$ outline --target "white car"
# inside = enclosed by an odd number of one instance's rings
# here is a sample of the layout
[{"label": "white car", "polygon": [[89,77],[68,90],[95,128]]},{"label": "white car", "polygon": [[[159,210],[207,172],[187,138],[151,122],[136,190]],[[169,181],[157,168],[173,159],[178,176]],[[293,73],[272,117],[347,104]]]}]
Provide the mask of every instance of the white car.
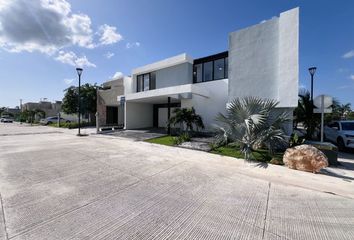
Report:
[{"label": "white car", "polygon": [[348,121],[339,121],[333,122],[325,127],[324,130],[324,135],[325,139],[330,141],[336,143],[338,147],[340,150],[344,150],[346,148],[354,148],[354,121]]},{"label": "white car", "polygon": [[[46,125],[54,123],[58,123],[58,117],[56,116],[52,117],[50,117],[43,119],[40,120],[40,123]],[[72,121],[68,120],[64,119],[65,118],[60,118],[60,122],[63,123],[69,123]]]},{"label": "white car", "polygon": [[7,115],[3,115],[0,119],[0,122],[7,123],[12,123],[14,119],[11,117]]}]

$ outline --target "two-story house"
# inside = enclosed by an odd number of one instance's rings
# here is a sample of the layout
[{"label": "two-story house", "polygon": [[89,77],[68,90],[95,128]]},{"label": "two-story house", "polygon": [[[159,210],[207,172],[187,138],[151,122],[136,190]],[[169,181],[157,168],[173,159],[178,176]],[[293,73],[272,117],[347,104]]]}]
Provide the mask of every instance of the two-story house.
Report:
[{"label": "two-story house", "polygon": [[[117,99],[124,108],[124,129],[133,129],[157,127],[166,127],[166,123],[175,108],[181,108],[194,107],[197,113],[202,116],[207,131],[212,129],[216,116],[219,112],[224,113],[229,102],[238,97],[253,96],[277,100],[279,108],[289,112],[290,117],[297,104],[298,86],[299,20],[299,8],[280,13],[280,16],[261,23],[229,34],[229,47],[227,51],[202,58],[194,59],[186,54],[182,54],[134,69],[131,78],[124,81],[124,94]],[[289,132],[292,127],[289,123]]]},{"label": "two-story house", "polygon": [[[197,113],[202,116],[207,131],[212,130],[215,123],[215,118],[219,112],[224,113],[230,101],[238,97],[253,96],[269,99],[273,99],[279,102],[278,108],[287,111],[290,116],[297,105],[299,61],[299,9],[295,8],[261,23],[229,34],[229,46],[227,51],[205,57],[194,59],[185,53],[134,69],[131,77],[127,77],[106,83],[106,89],[99,92],[99,110],[102,117],[101,124],[124,124],[124,129],[161,128],[167,127],[167,120],[172,116],[174,108],[187,108],[194,107]],[[289,123],[288,132],[292,129],[293,124]]]}]

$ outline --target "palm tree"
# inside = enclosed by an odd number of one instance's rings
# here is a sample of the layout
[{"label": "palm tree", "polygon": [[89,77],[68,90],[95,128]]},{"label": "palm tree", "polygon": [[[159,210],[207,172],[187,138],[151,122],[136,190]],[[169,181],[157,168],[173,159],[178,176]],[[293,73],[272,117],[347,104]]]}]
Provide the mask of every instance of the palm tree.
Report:
[{"label": "palm tree", "polygon": [[169,123],[170,124],[174,126],[178,124],[180,125],[180,128],[182,132],[186,131],[188,133],[192,133],[194,130],[194,126],[196,127],[197,131],[201,128],[202,130],[205,127],[201,116],[197,114],[196,113],[194,108],[193,107],[191,108],[177,108],[173,111],[174,115],[174,116],[170,118]]},{"label": "palm tree", "polygon": [[341,104],[339,108],[339,112],[341,113],[341,117],[344,118],[345,118],[347,114],[351,112],[351,104],[349,103],[345,104]]},{"label": "palm tree", "polygon": [[218,145],[224,144],[232,142],[240,146],[241,150],[245,155],[245,160],[250,160],[253,150],[260,148],[262,146],[267,146],[272,155],[275,149],[280,146],[286,144],[286,135],[283,129],[283,124],[289,121],[289,117],[286,112],[280,111],[275,111],[278,102],[271,100],[266,100],[255,97],[247,97],[245,98],[237,98],[232,101],[227,109],[226,115],[219,113],[217,120],[221,124],[216,126],[218,133],[216,143]]},{"label": "palm tree", "polygon": [[305,90],[306,89],[301,89],[299,93],[298,107],[294,110],[294,118],[295,124],[297,127],[297,123],[303,123],[305,128],[306,128],[306,139],[311,139],[314,133],[317,126],[319,125],[320,121],[319,114],[315,114],[313,113],[313,109],[314,107],[312,102],[311,99],[309,91]]}]

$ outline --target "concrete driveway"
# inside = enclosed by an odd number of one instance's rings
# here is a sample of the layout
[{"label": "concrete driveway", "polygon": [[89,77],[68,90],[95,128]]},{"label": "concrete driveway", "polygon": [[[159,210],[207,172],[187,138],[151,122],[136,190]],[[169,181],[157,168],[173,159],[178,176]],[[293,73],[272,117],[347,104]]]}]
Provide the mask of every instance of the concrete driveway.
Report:
[{"label": "concrete driveway", "polygon": [[1,202],[0,221],[0,239],[187,239],[354,239],[354,179],[348,169],[329,169],[337,172],[333,175],[313,174],[291,170],[278,166],[267,166],[251,164],[244,161],[191,150],[161,146],[127,139],[98,136],[76,137],[73,131],[59,130],[53,128],[21,126],[16,124],[1,124],[0,129],[0,186]]}]

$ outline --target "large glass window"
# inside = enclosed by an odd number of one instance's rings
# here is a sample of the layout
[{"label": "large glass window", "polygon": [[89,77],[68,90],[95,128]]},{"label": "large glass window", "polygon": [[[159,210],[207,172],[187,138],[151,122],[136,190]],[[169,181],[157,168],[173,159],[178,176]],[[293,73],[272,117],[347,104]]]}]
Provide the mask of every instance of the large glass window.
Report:
[{"label": "large glass window", "polygon": [[156,88],[156,73],[154,72],[149,73],[140,75],[137,76],[137,92],[139,92],[151,90]]},{"label": "large glass window", "polygon": [[224,58],[216,60],[214,62],[214,80],[221,79],[223,79],[225,75],[225,63]]},{"label": "large glass window", "polygon": [[224,52],[217,54],[198,59],[194,60],[193,71],[193,82],[196,83],[222,79],[228,78],[228,52]]},{"label": "large glass window", "polygon": [[207,62],[203,64],[203,80],[205,81],[209,81],[213,80],[213,62],[211,61],[209,62]]},{"label": "large glass window", "polygon": [[194,64],[193,77],[195,83],[202,82],[203,77],[202,74],[202,64],[196,64],[195,66]]},{"label": "large glass window", "polygon": [[226,57],[225,60],[225,78],[228,78],[228,57]]},{"label": "large glass window", "polygon": [[151,72],[150,75],[150,90],[156,89],[156,72]]},{"label": "large glass window", "polygon": [[143,77],[144,81],[144,85],[143,90],[144,91],[150,90],[150,74],[144,74]]},{"label": "large glass window", "polygon": [[137,92],[139,92],[143,91],[143,75],[138,75],[137,78]]}]

